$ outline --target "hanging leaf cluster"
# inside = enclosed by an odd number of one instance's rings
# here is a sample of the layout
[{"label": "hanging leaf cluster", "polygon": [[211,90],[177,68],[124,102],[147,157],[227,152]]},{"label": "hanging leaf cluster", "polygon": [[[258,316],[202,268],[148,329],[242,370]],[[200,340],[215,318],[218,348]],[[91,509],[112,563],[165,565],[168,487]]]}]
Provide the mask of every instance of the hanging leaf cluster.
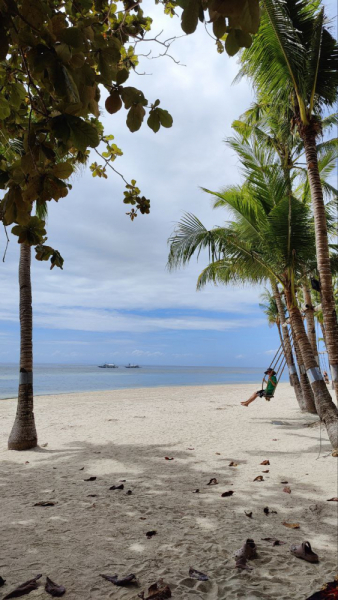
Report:
[{"label": "hanging leaf cluster", "polygon": [[164,4],[165,13],[171,16],[175,14],[175,8],[179,7],[183,9],[181,16],[181,26],[183,31],[187,34],[191,34],[195,32],[199,22],[211,22],[213,31],[216,38],[216,45],[219,53],[226,51],[228,55],[233,56],[243,47],[247,48],[251,46],[253,34],[257,33],[260,21],[260,15],[259,0],[158,0]]},{"label": "hanging leaf cluster", "polygon": [[[114,114],[123,107],[127,110],[126,125],[131,132],[138,131],[148,111],[147,124],[155,133],[162,127],[171,127],[172,119],[168,112],[160,108],[158,99],[154,104],[149,103],[141,90],[127,84],[127,80],[139,62],[131,44],[141,41],[151,26],[151,19],[144,15],[138,2],[97,0],[0,0],[0,189],[4,190],[0,206],[0,215],[5,226],[13,225],[13,233],[18,236],[19,242],[38,246],[36,257],[40,260],[51,259],[52,266],[63,266],[58,253],[44,243],[46,239],[45,223],[37,217],[31,217],[33,203],[44,203],[66,197],[71,187],[69,179],[78,165],[87,163],[91,148],[96,150],[102,141],[107,148],[101,155],[105,164],[92,163],[92,175],[107,178],[106,169],[122,152],[112,141],[114,136],[105,136],[100,118],[100,98],[103,87],[110,93],[105,104],[107,112]],[[124,202],[134,203],[136,211],[149,213],[149,203],[132,182],[127,188]]]}]

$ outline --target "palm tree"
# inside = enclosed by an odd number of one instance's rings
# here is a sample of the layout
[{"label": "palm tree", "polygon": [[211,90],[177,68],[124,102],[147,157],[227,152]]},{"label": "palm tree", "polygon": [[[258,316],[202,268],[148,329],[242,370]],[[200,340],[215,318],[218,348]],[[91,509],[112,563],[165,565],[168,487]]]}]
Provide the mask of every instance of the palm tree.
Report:
[{"label": "palm tree", "polygon": [[35,424],[33,409],[33,373],[32,318],[32,300],[31,277],[31,246],[22,242],[20,246],[19,275],[20,305],[20,368],[18,398],[17,410],[15,420],[8,441],[8,448],[11,450],[25,450],[33,448],[37,446],[37,434]]},{"label": "palm tree", "polygon": [[[8,441],[8,449],[13,450],[25,450],[37,447],[38,441],[33,408],[33,323],[32,300],[31,271],[31,245],[24,243],[20,243],[19,272],[19,287],[20,307],[19,311],[20,319],[20,369],[19,378],[18,401],[15,420]],[[46,202],[40,202],[36,204],[36,214],[39,219],[45,219],[47,216],[47,206]]]},{"label": "palm tree", "polygon": [[[294,389],[295,393],[300,409],[306,411],[307,407],[303,395],[293,355],[291,342],[286,321],[286,308],[282,300],[277,283],[271,282],[273,292],[267,289],[261,296],[265,303],[259,305],[264,311],[268,318],[268,323],[271,328],[276,323],[289,372],[290,383]],[[313,412],[316,412],[311,388],[308,383],[307,393],[311,399],[311,404],[309,404]]]},{"label": "palm tree", "polygon": [[338,81],[337,61],[338,57],[338,45],[325,26],[324,8],[320,8],[320,1],[310,2],[303,0],[262,0],[263,12],[260,29],[251,47],[243,52],[241,75],[245,74],[251,77],[259,99],[276,105],[281,112],[291,111],[293,124],[303,140],[314,214],[317,261],[320,278],[323,314],[330,363],[337,395],[338,391],[338,327],[331,275],[329,246],[323,190],[320,181],[316,140],[322,129],[322,108],[332,106],[336,101],[336,93]]},{"label": "palm tree", "polygon": [[[234,221],[208,231],[194,215],[186,215],[181,221],[170,239],[169,268],[174,268],[186,264],[194,254],[205,248],[209,250],[212,260],[199,276],[198,289],[210,281],[226,284],[233,283],[262,283],[271,280],[277,281],[283,288],[292,327],[300,349],[306,370],[312,379],[311,384],[315,399],[315,406],[320,417],[325,423],[333,449],[338,449],[338,413],[322,378],[317,377],[317,365],[306,333],[296,297],[296,282],[302,279],[306,273],[315,269],[314,231],[311,212],[308,206],[289,193],[289,187],[278,164],[269,163],[269,152],[265,149],[259,148],[254,141],[253,146],[247,145],[246,154],[241,157],[246,180],[242,186],[230,186],[219,193],[212,193],[218,198],[213,206],[227,208],[234,215]],[[292,218],[290,222],[290,206]]]}]

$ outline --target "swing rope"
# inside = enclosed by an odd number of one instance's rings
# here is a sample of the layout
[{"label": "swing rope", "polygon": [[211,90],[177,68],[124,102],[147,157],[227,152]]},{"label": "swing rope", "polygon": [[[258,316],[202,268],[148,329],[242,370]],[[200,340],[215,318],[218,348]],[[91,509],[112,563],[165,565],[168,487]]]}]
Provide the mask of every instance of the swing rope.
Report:
[{"label": "swing rope", "polygon": [[[274,392],[275,392],[286,365],[286,358],[284,350],[284,345],[282,342],[280,346],[277,350],[268,368],[274,370],[276,374],[277,382]],[[264,375],[262,382],[262,389],[264,389],[265,377]],[[273,395],[269,397],[270,399]]]}]

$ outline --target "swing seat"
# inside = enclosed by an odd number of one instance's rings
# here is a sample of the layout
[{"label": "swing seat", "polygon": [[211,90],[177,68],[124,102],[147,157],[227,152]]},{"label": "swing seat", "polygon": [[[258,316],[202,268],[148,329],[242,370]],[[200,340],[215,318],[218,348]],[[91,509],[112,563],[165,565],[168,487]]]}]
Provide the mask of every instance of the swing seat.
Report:
[{"label": "swing seat", "polygon": [[264,396],[266,401],[269,401],[274,398],[274,395],[267,395],[269,396]]}]

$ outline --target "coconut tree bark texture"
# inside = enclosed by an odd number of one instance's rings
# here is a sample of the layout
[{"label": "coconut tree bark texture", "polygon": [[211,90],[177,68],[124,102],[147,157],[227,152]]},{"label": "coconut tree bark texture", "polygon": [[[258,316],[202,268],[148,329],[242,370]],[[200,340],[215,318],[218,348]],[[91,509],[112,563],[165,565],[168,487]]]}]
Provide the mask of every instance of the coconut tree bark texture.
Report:
[{"label": "coconut tree bark texture", "polygon": [[306,333],[301,312],[292,297],[291,288],[285,290],[286,300],[293,332],[294,338],[298,343],[301,354],[307,374],[309,378],[314,395],[316,409],[320,419],[324,422],[334,453],[338,453],[338,410],[333,402],[320,370],[317,365],[312,348]]},{"label": "coconut tree bark texture", "polygon": [[289,372],[290,382],[294,389],[297,401],[301,410],[304,411],[308,409],[302,391],[296,368],[292,351],[292,348],[288,331],[286,324],[286,320],[282,301],[278,287],[275,282],[273,285],[273,292],[277,307],[283,336],[283,341],[285,356]]},{"label": "coconut tree bark texture", "polygon": [[332,276],[329,252],[327,227],[323,195],[318,165],[316,142],[316,130],[311,122],[309,126],[304,126],[301,130],[303,139],[307,165],[309,183],[311,191],[312,203],[314,214],[317,260],[321,290],[321,300],[325,333],[325,337],[329,360],[332,378],[334,385],[336,396],[338,399],[338,327],[333,288],[332,281]]},{"label": "coconut tree bark texture", "polygon": [[311,293],[308,285],[304,283],[303,288],[303,292],[305,304],[305,315],[307,326],[307,331],[308,337],[312,347],[318,366],[319,366],[318,348],[317,344],[314,313],[314,308],[312,302]]},{"label": "coconut tree bark texture", "polygon": [[31,247],[23,242],[20,246],[19,279],[20,301],[20,367],[17,411],[13,427],[8,440],[8,448],[12,450],[25,450],[33,448],[37,446],[37,437],[33,409],[33,357],[32,334],[32,302],[31,279]]}]

